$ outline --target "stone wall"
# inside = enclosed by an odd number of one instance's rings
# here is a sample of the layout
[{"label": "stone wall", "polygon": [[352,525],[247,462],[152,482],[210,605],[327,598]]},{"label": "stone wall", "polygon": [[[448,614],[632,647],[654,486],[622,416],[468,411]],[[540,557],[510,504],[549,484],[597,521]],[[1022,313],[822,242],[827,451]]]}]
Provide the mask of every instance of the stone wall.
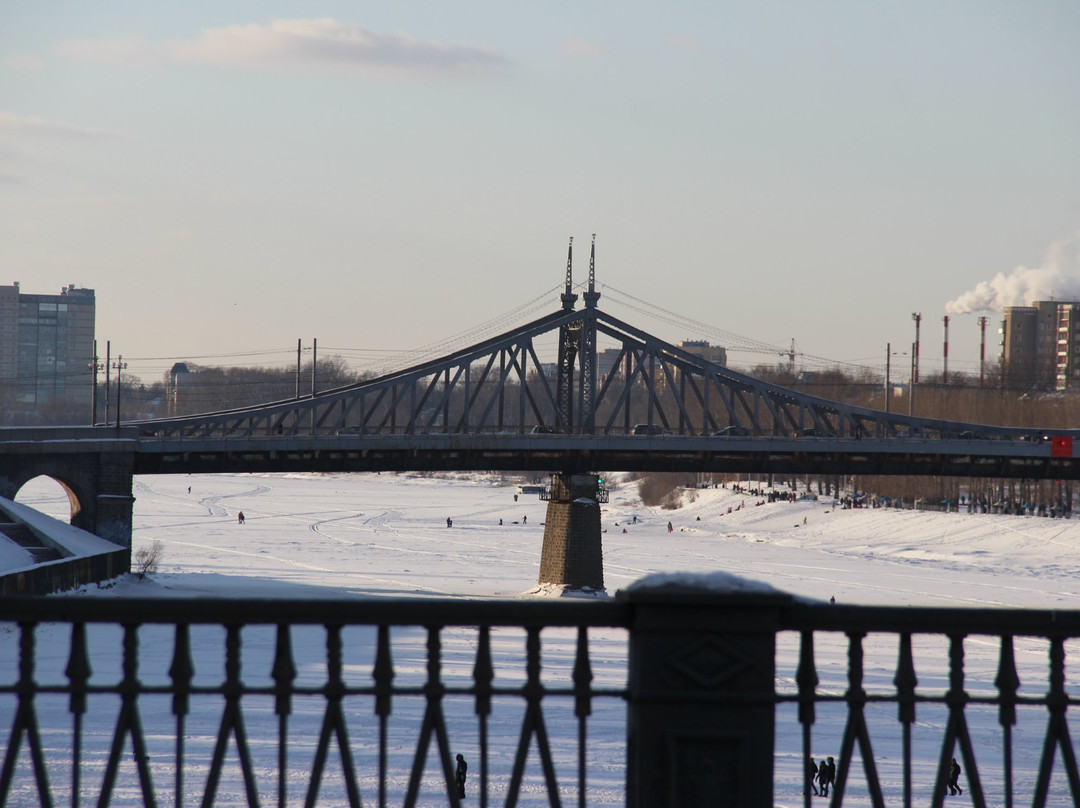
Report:
[{"label": "stone wall", "polygon": [[561,585],[573,590],[604,590],[600,507],[597,501],[598,483],[595,475],[575,475],[559,474],[552,476],[550,498],[548,502],[539,578],[539,584]]}]

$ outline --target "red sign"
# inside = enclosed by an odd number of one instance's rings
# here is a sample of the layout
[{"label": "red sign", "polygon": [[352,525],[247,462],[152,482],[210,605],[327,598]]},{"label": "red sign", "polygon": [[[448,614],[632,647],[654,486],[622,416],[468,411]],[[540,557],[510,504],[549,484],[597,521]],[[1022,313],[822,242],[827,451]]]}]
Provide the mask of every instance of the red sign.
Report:
[{"label": "red sign", "polygon": [[1073,457],[1073,439],[1071,436],[1053,435],[1051,441],[1051,457],[1064,457],[1069,458]]}]

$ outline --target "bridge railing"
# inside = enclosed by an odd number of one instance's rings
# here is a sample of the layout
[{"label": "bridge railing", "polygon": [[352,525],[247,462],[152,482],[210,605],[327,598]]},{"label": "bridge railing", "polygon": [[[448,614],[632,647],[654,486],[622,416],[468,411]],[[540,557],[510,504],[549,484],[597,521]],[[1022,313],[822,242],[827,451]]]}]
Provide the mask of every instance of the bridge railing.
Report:
[{"label": "bridge railing", "polygon": [[1078,684],[1065,671],[1080,632],[1080,612],[843,606],[800,601],[764,586],[721,576],[653,576],[604,601],[316,600],[0,598],[0,805],[463,805],[455,782],[456,754],[467,759],[466,805],[712,806],[722,794],[730,804],[752,808],[813,803],[818,784],[809,782],[807,761],[837,761],[830,805],[943,805],[953,757],[964,769],[958,783],[978,805],[1062,804],[1080,799],[1080,778],[1066,718]]},{"label": "bridge railing", "polygon": [[[1050,452],[1051,436],[1011,427],[985,427],[979,435],[971,435],[943,430],[928,431],[917,434],[841,435],[793,429],[746,429],[740,432],[720,430],[708,431],[686,426],[668,429],[643,425],[601,427],[591,430],[579,428],[547,428],[537,431],[532,425],[513,426],[471,425],[465,431],[434,426],[376,426],[355,430],[329,427],[277,429],[266,427],[240,429],[218,424],[210,426],[195,425],[179,429],[169,424],[159,428],[151,425],[122,428],[118,436],[146,441],[156,439],[175,441],[216,439],[229,441],[257,439],[283,441],[307,438],[361,445],[365,442],[382,438],[438,436],[522,437],[539,441],[570,438],[591,439],[610,437],[632,437],[636,440],[703,439],[720,446],[746,441],[797,441],[808,448],[833,443],[840,445],[859,446],[878,443],[887,445],[930,446],[946,441],[968,446],[970,452],[1000,444],[1009,444],[1022,454],[1046,454]],[[87,427],[87,436],[110,437],[115,430],[102,427]],[[1080,432],[1073,430],[1057,430],[1054,436],[1066,436],[1071,440],[1080,440]],[[16,440],[13,434],[0,431],[0,440]]]}]

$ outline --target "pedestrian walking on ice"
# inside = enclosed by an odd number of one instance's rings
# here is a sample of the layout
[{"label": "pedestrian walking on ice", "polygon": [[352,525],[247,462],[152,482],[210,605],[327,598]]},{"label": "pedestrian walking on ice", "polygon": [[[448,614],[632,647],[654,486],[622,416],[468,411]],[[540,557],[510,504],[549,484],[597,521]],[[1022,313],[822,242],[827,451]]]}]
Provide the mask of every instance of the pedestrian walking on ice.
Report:
[{"label": "pedestrian walking on ice", "polygon": [[452,519],[448,516],[446,522],[448,528],[452,527]]},{"label": "pedestrian walking on ice", "polygon": [[834,782],[836,773],[836,765],[832,757],[828,757],[826,761],[822,763],[819,769],[820,796],[828,796],[830,787]]},{"label": "pedestrian walking on ice", "polygon": [[527,524],[527,515],[526,515],[524,517],[523,515],[522,525]]},{"label": "pedestrian walking on ice", "polygon": [[465,786],[467,774],[467,763],[462,754],[457,754],[456,758],[457,764],[455,772],[455,781],[458,792],[458,797],[462,799],[466,798]]},{"label": "pedestrian walking on ice", "polygon": [[243,524],[245,523],[245,516],[244,514],[241,510],[238,514],[238,523],[242,525]]},{"label": "pedestrian walking on ice", "polygon": [[948,786],[950,790],[950,795],[962,794],[963,790],[958,783],[958,779],[962,771],[960,766],[957,762],[955,758],[953,758],[950,765]]}]

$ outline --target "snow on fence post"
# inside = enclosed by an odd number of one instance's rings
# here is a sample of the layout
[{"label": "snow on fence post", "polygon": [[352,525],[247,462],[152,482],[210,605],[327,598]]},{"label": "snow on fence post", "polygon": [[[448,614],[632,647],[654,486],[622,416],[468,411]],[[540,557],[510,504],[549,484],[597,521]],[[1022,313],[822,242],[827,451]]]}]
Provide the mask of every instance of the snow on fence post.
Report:
[{"label": "snow on fence post", "polygon": [[648,576],[617,595],[632,606],[628,673],[627,808],[654,808],[660,804],[688,808],[715,806],[719,801],[748,808],[772,808],[773,794],[775,640],[779,611],[789,605],[792,597],[762,584],[722,573]]}]

